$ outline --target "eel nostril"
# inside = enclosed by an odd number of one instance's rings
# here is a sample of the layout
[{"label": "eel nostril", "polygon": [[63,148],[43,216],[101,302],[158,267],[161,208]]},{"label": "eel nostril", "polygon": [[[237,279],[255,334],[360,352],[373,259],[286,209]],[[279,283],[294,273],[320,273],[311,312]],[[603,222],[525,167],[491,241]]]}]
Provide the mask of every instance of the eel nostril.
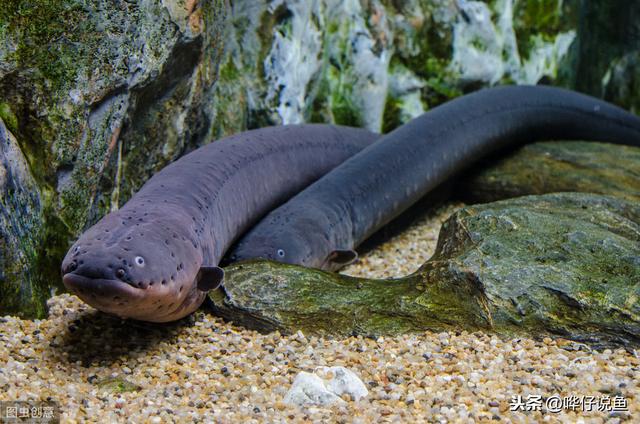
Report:
[{"label": "eel nostril", "polygon": [[119,268],[116,272],[116,274],[115,274],[117,278],[122,279],[125,277],[126,273],[124,269],[123,268]]},{"label": "eel nostril", "polygon": [[66,273],[70,273],[76,270],[77,268],[77,263],[75,260],[70,262],[66,269]]}]

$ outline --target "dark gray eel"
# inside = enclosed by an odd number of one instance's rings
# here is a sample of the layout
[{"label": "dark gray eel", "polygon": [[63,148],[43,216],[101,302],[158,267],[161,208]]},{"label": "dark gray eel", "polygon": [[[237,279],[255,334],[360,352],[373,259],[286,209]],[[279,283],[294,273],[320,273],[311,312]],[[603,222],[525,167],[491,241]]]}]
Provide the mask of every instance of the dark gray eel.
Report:
[{"label": "dark gray eel", "polygon": [[267,216],[242,239],[230,254],[230,261],[260,258],[331,270],[335,270],[356,258],[355,247],[439,184],[483,157],[506,147],[544,139],[582,139],[640,146],[640,119],[622,109],[592,97],[562,89],[543,86],[508,86],[482,90],[450,101],[426,113],[382,137],[372,145],[352,157]]},{"label": "dark gray eel", "polygon": [[196,150],[169,165],[156,174],[119,210],[108,214],[83,234],[70,249],[62,263],[63,282],[70,291],[97,309],[123,317],[155,322],[164,322],[178,319],[191,313],[203,302],[207,291],[218,286],[224,277],[218,262],[234,240],[259,218],[349,157],[373,142],[379,135],[360,129],[323,125],[292,125],[249,131],[214,142]]}]

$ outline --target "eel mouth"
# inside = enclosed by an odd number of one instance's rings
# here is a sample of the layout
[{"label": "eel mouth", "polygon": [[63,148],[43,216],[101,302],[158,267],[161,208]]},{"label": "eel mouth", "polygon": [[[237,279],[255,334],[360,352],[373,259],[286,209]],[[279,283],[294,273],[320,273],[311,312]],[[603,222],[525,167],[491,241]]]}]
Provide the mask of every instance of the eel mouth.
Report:
[{"label": "eel mouth", "polygon": [[68,273],[63,276],[63,283],[68,290],[75,294],[88,304],[102,311],[113,313],[117,315],[121,315],[124,309],[128,309],[134,306],[145,297],[145,290],[134,287],[127,283],[119,280],[90,278],[74,273]]},{"label": "eel mouth", "polygon": [[124,319],[128,318],[152,322],[165,322],[177,320],[197,309],[204,299],[205,293],[194,290],[184,290],[167,287],[162,289],[155,287],[138,288],[120,280],[110,279],[92,278],[72,272],[63,275],[63,282],[65,286],[71,293],[76,295],[87,304],[101,311]]}]

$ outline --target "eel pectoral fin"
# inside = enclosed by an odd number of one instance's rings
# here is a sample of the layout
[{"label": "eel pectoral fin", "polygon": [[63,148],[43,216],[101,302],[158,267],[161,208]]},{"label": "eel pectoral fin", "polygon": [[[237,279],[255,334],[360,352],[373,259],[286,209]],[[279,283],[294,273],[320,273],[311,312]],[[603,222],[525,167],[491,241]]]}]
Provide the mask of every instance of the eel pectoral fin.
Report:
[{"label": "eel pectoral fin", "polygon": [[337,249],[330,253],[328,257],[327,256],[327,261],[332,264],[338,266],[344,266],[349,264],[355,261],[358,257],[357,252],[351,249]]},{"label": "eel pectoral fin", "polygon": [[199,271],[196,277],[196,283],[199,290],[206,292],[215,289],[220,286],[223,280],[224,276],[224,270],[217,266],[202,266]]}]

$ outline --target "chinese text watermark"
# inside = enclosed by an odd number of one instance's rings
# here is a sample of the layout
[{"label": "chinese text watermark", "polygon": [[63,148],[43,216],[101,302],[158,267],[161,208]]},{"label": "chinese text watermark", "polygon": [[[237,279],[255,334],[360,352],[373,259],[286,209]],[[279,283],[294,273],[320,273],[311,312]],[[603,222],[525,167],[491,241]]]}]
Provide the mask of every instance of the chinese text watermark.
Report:
[{"label": "chinese text watermark", "polygon": [[580,396],[570,395],[562,397],[556,394],[546,397],[539,395],[529,395],[525,397],[518,395],[513,395],[509,404],[511,411],[545,411],[553,413],[557,413],[564,410],[569,411],[574,411],[589,412],[593,411],[612,412],[628,412],[628,402],[626,398],[622,396],[617,396],[611,397],[607,395],[599,396]]},{"label": "chinese text watermark", "polygon": [[55,402],[18,401],[0,401],[0,423],[18,423],[57,424],[60,422],[59,405]]}]

